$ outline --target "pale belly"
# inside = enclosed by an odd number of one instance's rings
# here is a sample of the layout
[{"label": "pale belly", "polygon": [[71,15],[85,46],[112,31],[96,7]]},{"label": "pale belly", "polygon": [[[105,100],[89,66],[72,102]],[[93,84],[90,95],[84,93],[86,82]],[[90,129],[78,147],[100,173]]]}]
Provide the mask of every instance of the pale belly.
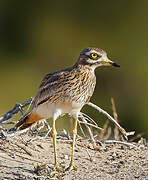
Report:
[{"label": "pale belly", "polygon": [[39,115],[44,119],[51,118],[49,117],[54,117],[55,114],[59,114],[56,116],[62,116],[60,115],[68,114],[72,116],[74,116],[78,115],[78,114],[83,106],[81,106],[77,103],[73,102],[74,103],[57,103],[59,104],[55,103],[56,104],[46,103],[42,104],[34,109],[32,110],[35,112]]}]

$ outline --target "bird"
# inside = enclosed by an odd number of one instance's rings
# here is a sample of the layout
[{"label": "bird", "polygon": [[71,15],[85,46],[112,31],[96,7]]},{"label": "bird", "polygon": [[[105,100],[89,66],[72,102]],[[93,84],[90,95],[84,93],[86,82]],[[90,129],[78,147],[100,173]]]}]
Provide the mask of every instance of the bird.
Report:
[{"label": "bird", "polygon": [[65,169],[70,170],[75,170],[77,169],[74,163],[74,158],[75,144],[77,132],[77,124],[78,116],[83,106],[89,102],[91,97],[93,94],[96,84],[96,79],[95,70],[97,67],[108,66],[120,67],[120,65],[112,61],[107,57],[107,53],[103,50],[99,48],[92,47],[88,47],[81,50],[78,58],[76,62],[72,67],[52,73],[47,74],[43,79],[39,87],[36,95],[33,101],[33,106],[31,111],[24,118],[20,119],[16,126],[17,129],[22,130],[30,127],[37,122],[44,119],[52,118],[52,133],[54,153],[54,166],[55,170],[60,171],[61,169],[57,161],[56,142],[56,135],[57,135],[55,123],[56,119],[63,115],[68,114],[73,118],[73,127],[72,134],[73,138],[72,143],[72,152],[70,161],[69,166]]}]

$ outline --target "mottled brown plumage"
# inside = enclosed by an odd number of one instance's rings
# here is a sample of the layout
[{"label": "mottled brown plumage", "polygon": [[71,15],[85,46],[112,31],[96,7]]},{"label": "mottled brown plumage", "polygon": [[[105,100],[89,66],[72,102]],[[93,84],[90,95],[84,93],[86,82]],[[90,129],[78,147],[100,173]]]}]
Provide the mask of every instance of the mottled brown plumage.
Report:
[{"label": "mottled brown plumage", "polygon": [[34,107],[38,106],[39,105],[48,101],[52,103],[63,102],[70,102],[74,101],[76,102],[85,104],[92,95],[95,87],[96,82],[96,78],[94,73],[89,66],[85,66],[78,64],[78,65],[68,69],[58,72],[51,74],[46,75],[41,84],[34,100]]},{"label": "mottled brown plumage", "polygon": [[30,126],[41,119],[52,117],[53,119],[53,125],[52,129],[53,133],[54,151],[55,155],[55,169],[60,170],[57,164],[56,155],[56,143],[55,138],[56,140],[55,120],[61,115],[68,113],[74,118],[73,141],[72,155],[71,162],[69,168],[71,169],[75,169],[75,166],[73,165],[74,147],[75,138],[77,131],[77,123],[78,115],[81,109],[90,99],[93,94],[95,87],[96,83],[95,68],[99,66],[119,66],[119,65],[109,60],[107,56],[106,52],[98,48],[86,48],[81,51],[78,59],[74,66],[71,67],[64,70],[58,71],[54,73],[48,74],[45,76],[40,85],[37,93],[34,99],[34,102],[32,110],[25,118],[20,120],[16,125],[20,130],[24,129]]}]

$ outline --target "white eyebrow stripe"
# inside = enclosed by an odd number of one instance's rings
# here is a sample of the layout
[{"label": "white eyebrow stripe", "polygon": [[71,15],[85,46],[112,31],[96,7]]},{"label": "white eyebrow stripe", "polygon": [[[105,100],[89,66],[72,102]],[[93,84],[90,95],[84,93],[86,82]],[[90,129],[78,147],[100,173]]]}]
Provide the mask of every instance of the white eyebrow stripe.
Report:
[{"label": "white eyebrow stripe", "polygon": [[102,55],[100,53],[94,50],[92,50],[86,53],[86,55],[89,55],[91,53],[96,53]]},{"label": "white eyebrow stripe", "polygon": [[[106,53],[102,53],[102,54],[94,50],[92,50],[88,52],[87,51],[86,55],[90,55],[92,53],[96,53],[102,57],[100,58],[105,60],[108,59],[107,56],[107,54]],[[100,60],[99,59],[97,60],[96,61],[96,62]],[[94,61],[94,60],[93,59],[93,61]]]}]

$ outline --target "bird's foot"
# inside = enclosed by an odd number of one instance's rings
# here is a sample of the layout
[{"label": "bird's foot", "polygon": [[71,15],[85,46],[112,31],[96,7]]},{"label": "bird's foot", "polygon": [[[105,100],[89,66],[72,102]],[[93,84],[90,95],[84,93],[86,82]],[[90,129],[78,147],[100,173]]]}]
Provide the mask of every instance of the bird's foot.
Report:
[{"label": "bird's foot", "polygon": [[63,168],[59,167],[59,165],[57,163],[54,167],[55,170],[59,172],[63,171]]},{"label": "bird's foot", "polygon": [[73,164],[69,163],[71,164],[66,168],[66,171],[70,171],[73,170],[77,171],[77,167]]}]

